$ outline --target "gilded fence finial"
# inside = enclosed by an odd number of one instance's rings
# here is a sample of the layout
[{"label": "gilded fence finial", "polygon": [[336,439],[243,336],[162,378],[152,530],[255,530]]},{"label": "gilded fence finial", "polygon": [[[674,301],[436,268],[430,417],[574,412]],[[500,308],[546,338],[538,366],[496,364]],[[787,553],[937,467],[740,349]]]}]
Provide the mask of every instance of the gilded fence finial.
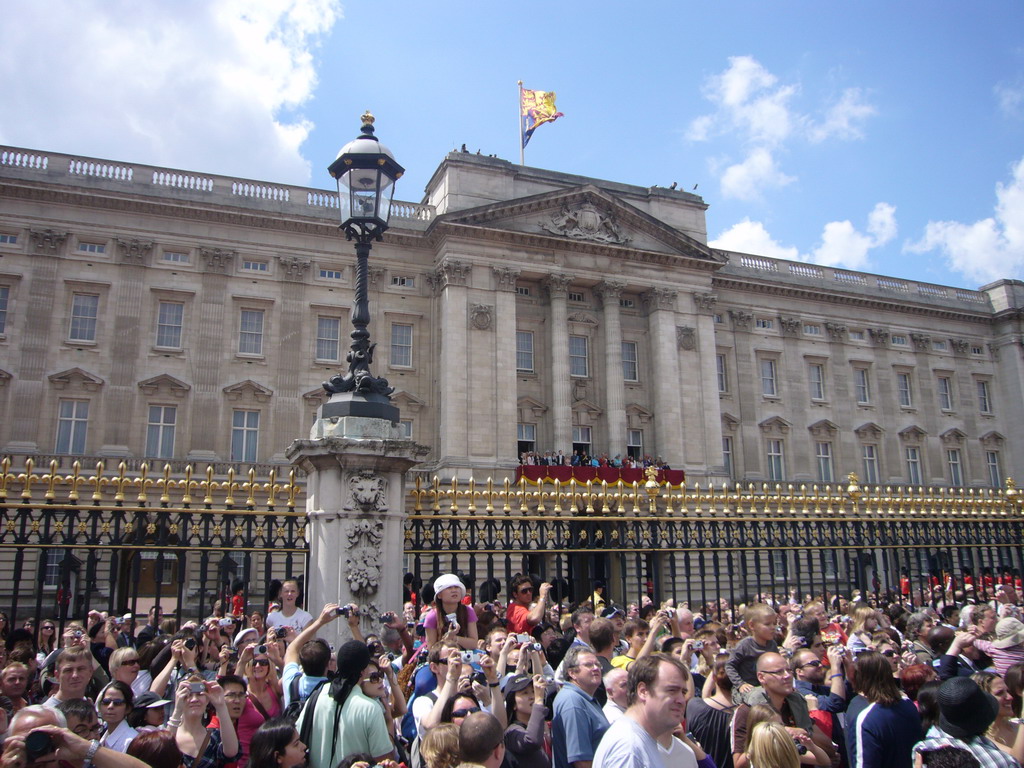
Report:
[{"label": "gilded fence finial", "polygon": [[863,494],[859,484],[859,479],[856,473],[851,472],[847,476],[849,483],[846,489],[847,495],[855,502],[859,501]]}]

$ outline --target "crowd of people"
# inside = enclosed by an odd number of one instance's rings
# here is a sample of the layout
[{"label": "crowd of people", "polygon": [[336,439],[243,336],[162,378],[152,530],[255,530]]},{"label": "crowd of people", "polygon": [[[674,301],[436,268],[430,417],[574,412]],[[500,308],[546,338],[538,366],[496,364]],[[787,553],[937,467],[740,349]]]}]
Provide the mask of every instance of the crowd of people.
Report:
[{"label": "crowd of people", "polygon": [[540,453],[533,451],[522,452],[519,461],[522,466],[542,466],[607,467],[633,469],[647,468],[652,466],[659,469],[668,469],[672,468],[660,456],[655,458],[646,453],[643,457],[629,455],[617,454],[610,456],[606,453],[599,455],[592,455],[585,451],[574,450],[571,455],[566,455],[562,450]]},{"label": "crowd of people", "polygon": [[[521,574],[509,584],[508,601],[475,602],[458,574],[446,573],[422,587],[408,579],[405,605],[375,618],[375,633],[365,635],[360,606],[329,603],[313,615],[302,608],[300,583],[285,581],[266,615],[233,598],[224,613],[178,627],[154,607],[143,625],[93,612],[84,623],[41,622],[38,631],[0,624],[5,659],[0,679],[0,726],[5,732],[0,768],[67,766],[186,768],[367,768],[405,764],[411,768],[670,768],[912,768],[1019,768],[1024,758],[1021,706],[1024,687],[1024,625],[1015,584],[995,583],[991,602],[961,589],[922,607],[870,597],[761,594],[738,606],[721,599],[700,607],[649,599],[619,607],[597,583],[590,598],[574,606],[554,599],[551,585]],[[323,638],[337,636],[333,622],[344,622],[351,638],[334,648]]]}]

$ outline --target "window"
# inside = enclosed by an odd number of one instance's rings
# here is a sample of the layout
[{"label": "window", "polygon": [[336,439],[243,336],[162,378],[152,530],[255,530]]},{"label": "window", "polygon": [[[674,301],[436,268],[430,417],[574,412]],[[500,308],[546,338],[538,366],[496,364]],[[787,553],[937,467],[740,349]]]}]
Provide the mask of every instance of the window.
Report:
[{"label": "window", "polygon": [[588,348],[588,338],[584,336],[569,335],[569,353],[570,375],[574,377],[587,377],[589,373]]},{"label": "window", "polygon": [[987,380],[979,380],[976,382],[979,410],[982,414],[992,414],[992,406],[989,383]]},{"label": "window", "polygon": [[816,459],[819,481],[823,483],[830,483],[834,481],[834,475],[832,445],[830,442],[816,442]]},{"label": "window", "polygon": [[158,308],[156,339],[156,347],[180,349],[182,345],[182,334],[184,305],[182,303],[159,301]]},{"label": "window", "polygon": [[340,343],[340,331],[341,323],[340,318],[319,316],[317,322],[316,350],[315,355],[317,360],[337,361],[340,357],[339,353]]},{"label": "window", "polygon": [[854,380],[857,403],[862,404],[870,403],[870,387],[868,370],[864,368],[856,368],[854,371]]},{"label": "window", "polygon": [[946,341],[938,340],[932,341],[932,349],[936,351],[946,351],[948,346]]},{"label": "window", "polygon": [[9,286],[4,285],[0,285],[0,336],[5,335],[6,333],[6,324],[9,301]]},{"label": "window", "polygon": [[528,372],[534,372],[534,336],[532,332],[524,331],[516,331],[516,359],[517,371]]},{"label": "window", "polygon": [[44,578],[44,587],[53,588],[58,588],[61,584],[61,578],[65,556],[68,550],[64,549],[47,549],[46,556]]},{"label": "window", "polygon": [[920,449],[916,447],[906,447],[905,452],[906,466],[908,482],[912,485],[920,485],[922,476],[920,461]]},{"label": "window", "polygon": [[642,459],[643,455],[643,434],[642,430],[630,429],[627,432],[627,455],[636,460]]},{"label": "window", "polygon": [[725,354],[718,354],[716,357],[716,367],[718,390],[721,393],[726,393],[729,391],[728,384],[728,377],[727,360]]},{"label": "window", "polygon": [[415,279],[413,276],[393,275],[391,278],[391,285],[395,287],[415,287]]},{"label": "window", "polygon": [[755,327],[761,329],[774,329],[774,320],[766,318],[755,318]]},{"label": "window", "polygon": [[73,341],[85,341],[92,342],[96,341],[99,296],[91,294],[73,294],[69,334],[69,339]]},{"label": "window", "polygon": [[909,346],[909,341],[907,335],[897,334],[891,335],[891,342],[893,346]]},{"label": "window", "polygon": [[810,394],[812,400],[825,400],[824,368],[824,364],[813,363],[808,365],[808,370]]},{"label": "window", "polygon": [[937,389],[940,408],[944,411],[949,411],[953,410],[952,390],[952,385],[951,378],[946,376],[939,376],[937,379]]},{"label": "window", "polygon": [[517,426],[518,453],[521,454],[534,451],[536,446],[536,424],[520,423]]},{"label": "window", "polygon": [[624,308],[631,309],[635,307],[635,300],[632,298],[620,298],[619,303],[619,307]]},{"label": "window", "polygon": [[247,271],[261,272],[265,273],[269,271],[269,265],[267,261],[247,260],[242,260],[242,270]]},{"label": "window", "polygon": [[150,406],[147,429],[146,452],[146,457],[168,459],[173,457],[176,420],[176,406]]},{"label": "window", "polygon": [[984,350],[982,346],[971,346],[971,355],[982,355]]},{"label": "window", "polygon": [[264,310],[242,309],[240,315],[239,346],[238,350],[239,354],[262,355],[262,350],[264,323]]},{"label": "window", "polygon": [[820,336],[822,333],[822,329],[820,325],[810,324],[805,324],[803,327],[803,331],[805,335],[816,336]]},{"label": "window", "polygon": [[862,446],[862,459],[864,482],[870,484],[875,484],[879,483],[877,446],[872,444],[867,444]]},{"label": "window", "polygon": [[776,375],[776,364],[774,360],[768,359],[764,359],[760,361],[760,370],[762,390],[763,395],[772,397],[777,396]]},{"label": "window", "polygon": [[236,462],[255,463],[257,455],[260,412],[248,410],[233,410],[230,461]]},{"label": "window", "polygon": [[913,403],[912,398],[911,378],[909,373],[897,372],[896,376],[897,382],[898,401],[901,407],[912,407]]},{"label": "window", "polygon": [[783,441],[779,439],[769,439],[766,444],[766,448],[768,479],[774,481],[780,481],[784,480],[784,464]]},{"label": "window", "polygon": [[321,268],[319,271],[319,278],[333,280],[341,280],[343,276],[342,271],[340,270]]},{"label": "window", "polygon": [[413,326],[408,324],[391,323],[391,342],[390,365],[398,367],[412,367],[412,356]]},{"label": "window", "polygon": [[0,244],[12,245],[16,244],[18,239],[17,235],[4,233],[0,233]]},{"label": "window", "polygon": [[851,330],[847,333],[850,340],[862,341],[866,338],[864,330]]},{"label": "window", "polygon": [[734,479],[733,462],[733,438],[726,436],[722,438],[722,443],[723,461],[726,474],[730,479]]},{"label": "window", "polygon": [[589,455],[591,451],[591,428],[588,426],[573,426],[573,450],[581,454],[585,454]]},{"label": "window", "polygon": [[770,557],[771,555],[771,572],[776,580],[782,580],[786,578],[788,571],[788,559],[786,551],[776,550],[771,550]]},{"label": "window", "polygon": [[723,315],[719,313],[715,313],[713,316],[713,322],[716,324],[720,324],[724,323]]},{"label": "window", "polygon": [[1002,475],[998,451],[986,451],[985,457],[990,486],[998,488],[1002,486]]},{"label": "window", "polygon": [[402,438],[408,439],[412,439],[413,433],[413,421],[408,419],[402,419],[399,423],[399,433]]},{"label": "window", "polygon": [[103,254],[105,253],[105,244],[86,242],[80,242],[78,245],[78,251],[86,253]]},{"label": "window", "polygon": [[531,296],[531,291],[530,287],[526,286],[516,286],[516,294],[523,296]]},{"label": "window", "polygon": [[188,254],[183,252],[167,251],[163,251],[162,260],[167,262],[182,263],[189,263],[190,259]]},{"label": "window", "polygon": [[568,291],[568,300],[573,302],[582,303],[585,301],[585,294],[581,292]]},{"label": "window", "polygon": [[89,401],[67,400],[60,400],[58,406],[58,424],[55,453],[81,455],[85,453],[89,405]]},{"label": "window", "polygon": [[946,456],[950,482],[952,486],[958,487],[963,485],[962,467],[960,449],[947,449]]},{"label": "window", "polygon": [[638,346],[636,342],[622,342],[621,347],[623,372],[624,380],[629,381],[638,381]]}]

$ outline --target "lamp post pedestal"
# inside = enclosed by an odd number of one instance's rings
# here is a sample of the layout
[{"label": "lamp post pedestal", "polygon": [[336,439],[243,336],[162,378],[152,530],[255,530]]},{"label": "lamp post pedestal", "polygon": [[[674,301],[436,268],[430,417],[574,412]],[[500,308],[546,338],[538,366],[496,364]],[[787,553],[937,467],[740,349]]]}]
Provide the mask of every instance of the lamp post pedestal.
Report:
[{"label": "lamp post pedestal", "polygon": [[[363,635],[379,631],[381,613],[402,610],[404,526],[407,517],[405,475],[430,450],[407,439],[395,439],[389,436],[392,425],[387,421],[349,417],[336,420],[317,419],[310,440],[295,440],[285,453],[291,462],[306,471],[306,506],[309,553],[305,608],[316,617],[326,603],[355,604],[360,607],[360,625]],[[320,634],[336,645],[349,637],[347,622],[339,618]],[[342,430],[356,436],[341,436]]]}]

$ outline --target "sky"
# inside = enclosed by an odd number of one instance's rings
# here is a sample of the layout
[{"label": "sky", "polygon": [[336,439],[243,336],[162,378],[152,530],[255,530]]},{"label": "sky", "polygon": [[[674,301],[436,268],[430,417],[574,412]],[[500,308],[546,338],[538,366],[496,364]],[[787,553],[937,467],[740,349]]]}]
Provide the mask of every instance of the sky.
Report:
[{"label": "sky", "polygon": [[518,86],[555,92],[562,118],[538,128],[526,150],[526,165],[621,182],[695,190],[707,203],[708,238],[715,247],[969,288],[1003,278],[1024,279],[1024,5],[1020,0],[863,2],[854,3],[660,0],[629,4],[599,0],[427,3],[395,0],[0,0],[5,31],[0,53],[0,144],[327,189],[333,185],[325,170],[342,146],[358,134],[362,111],[374,112],[378,136],[406,169],[395,197],[416,202],[444,155],[461,146],[519,163]]}]

